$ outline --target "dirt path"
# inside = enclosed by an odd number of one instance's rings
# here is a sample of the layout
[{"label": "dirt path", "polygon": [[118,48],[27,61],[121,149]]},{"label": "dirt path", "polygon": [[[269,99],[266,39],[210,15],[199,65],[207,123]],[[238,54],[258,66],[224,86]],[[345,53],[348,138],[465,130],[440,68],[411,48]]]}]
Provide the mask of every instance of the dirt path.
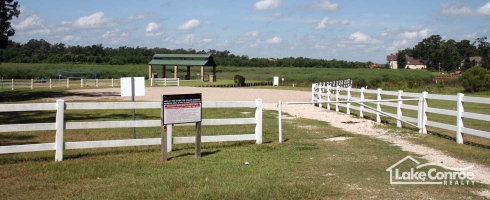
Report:
[{"label": "dirt path", "polygon": [[[342,113],[338,113],[309,105],[283,105],[283,111],[293,116],[303,118],[314,119],[329,122],[332,126],[343,129],[350,132],[374,137],[393,144],[400,147],[405,151],[420,155],[425,159],[432,163],[440,163],[450,167],[466,167],[472,165],[476,166],[472,169],[476,175],[475,181],[490,185],[490,168],[477,164],[468,162],[448,156],[438,150],[412,143],[394,134],[390,134],[385,130],[377,126],[375,122],[369,120],[356,118]],[[263,99],[263,108],[269,110],[277,110],[277,103],[279,99],[284,102],[301,101],[311,101],[311,93],[303,91],[274,90],[268,89],[234,88],[208,88],[186,87],[146,87],[146,96],[142,97],[135,97],[136,101],[160,101],[163,94],[198,93],[202,93],[203,101],[252,101],[258,98]],[[74,96],[63,98],[66,100],[72,100],[79,99],[84,100],[97,98],[125,100],[130,100],[130,97],[120,97],[120,88],[107,88],[105,89],[94,89],[72,90]],[[352,121],[360,123],[345,124],[346,121]],[[482,194],[489,194],[489,191],[482,191]]]}]

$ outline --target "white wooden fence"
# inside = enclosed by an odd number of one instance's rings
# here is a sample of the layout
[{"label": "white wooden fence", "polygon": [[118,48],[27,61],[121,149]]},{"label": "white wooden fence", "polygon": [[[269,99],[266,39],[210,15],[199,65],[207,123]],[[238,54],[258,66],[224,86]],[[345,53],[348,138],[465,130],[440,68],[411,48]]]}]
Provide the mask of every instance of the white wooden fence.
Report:
[{"label": "white wooden fence", "polygon": [[180,86],[180,79],[178,78],[151,78],[151,86],[163,85],[164,86]]},{"label": "white wooden fence", "polygon": [[[376,115],[376,122],[381,123],[380,113],[382,105],[396,108],[396,114],[392,114],[392,117],[404,120],[410,122],[417,123],[421,129],[421,133],[427,133],[427,126],[429,126],[456,132],[456,142],[462,144],[463,142],[463,133],[486,138],[490,138],[490,132],[469,128],[464,126],[464,118],[480,120],[490,122],[490,115],[467,112],[464,111],[464,102],[469,102],[481,104],[490,104],[490,98],[472,97],[465,96],[461,92],[457,95],[450,95],[428,94],[428,92],[418,93],[405,93],[401,90],[397,91],[384,91],[380,88],[376,90],[370,90],[363,88],[359,89],[351,88],[332,87],[329,85],[323,86],[323,84],[312,84],[312,102],[319,102],[318,106],[323,107],[321,103],[326,104],[325,107],[330,110],[332,105],[335,106],[335,110],[338,112],[340,107],[346,108],[346,113],[350,114],[352,109],[359,111],[359,116],[362,117],[364,112],[372,113]],[[382,102],[381,95],[386,95],[395,96],[400,100],[405,97],[420,98],[418,106],[403,104],[403,100],[396,103],[390,102]],[[365,109],[363,105],[355,106],[348,102],[351,102],[369,100],[364,97],[365,93],[370,94],[376,94],[376,111]],[[436,100],[454,101],[455,110],[451,110],[429,107],[429,103],[431,99]],[[427,117],[427,113],[432,113],[456,117],[454,124],[449,124],[433,121]],[[417,118],[403,116],[402,109],[417,111],[418,115]],[[351,92],[358,92],[360,97],[352,97]],[[402,126],[401,122],[397,119],[397,126],[400,127]],[[345,95],[340,95],[342,90],[346,91]],[[345,104],[337,102],[345,100]],[[332,101],[332,103],[327,102]]]},{"label": "white wooden fence", "polygon": [[[63,149],[81,149],[132,146],[155,145],[161,145],[161,138],[128,139],[120,140],[85,141],[69,142],[64,142],[63,137],[64,130],[79,129],[115,128],[136,127],[161,127],[161,120],[111,121],[69,122],[65,121],[64,116],[64,110],[96,110],[119,109],[161,109],[161,102],[64,102],[64,100],[57,100],[56,103],[7,104],[0,104],[0,112],[44,111],[56,111],[56,122],[50,123],[14,124],[0,125],[0,132],[16,132],[25,131],[56,130],[55,143],[32,144],[20,145],[0,146],[0,154],[55,150],[55,161],[63,161]],[[257,99],[253,101],[225,102],[203,102],[203,108],[230,108],[245,107],[256,108],[255,114],[255,118],[202,119],[202,125],[224,125],[247,124],[255,124],[255,131],[251,134],[227,135],[202,136],[201,141],[206,142],[240,141],[243,140],[255,140],[257,144],[262,144],[262,99]],[[172,144],[195,143],[195,136],[193,137],[174,137],[169,140],[167,152],[172,150]],[[168,138],[172,138],[172,126],[167,126],[167,133]],[[195,124],[180,124],[177,126],[191,126]]]},{"label": "white wooden fence", "polygon": [[93,86],[94,87],[117,87],[120,83],[120,79],[71,79],[73,80],[67,79],[48,79],[44,82],[38,79],[4,79],[1,81],[2,89],[12,88],[10,89],[13,90],[16,88],[28,88],[32,89],[37,88],[43,88],[64,87],[68,88],[73,87],[74,81],[79,82],[81,88]]}]

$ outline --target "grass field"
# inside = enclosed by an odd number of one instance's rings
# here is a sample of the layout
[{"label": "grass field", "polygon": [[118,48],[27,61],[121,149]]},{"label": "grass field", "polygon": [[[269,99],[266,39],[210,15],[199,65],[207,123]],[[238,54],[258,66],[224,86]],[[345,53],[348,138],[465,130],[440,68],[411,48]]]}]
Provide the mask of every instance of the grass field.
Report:
[{"label": "grass field", "polygon": [[[359,87],[368,85],[370,87],[407,87],[411,88],[414,85],[423,85],[432,84],[433,74],[429,72],[420,70],[399,70],[377,69],[352,69],[330,68],[296,68],[290,67],[286,68],[274,67],[260,68],[246,67],[218,66],[216,76],[217,80],[223,79],[232,81],[235,75],[241,75],[245,77],[247,81],[272,81],[274,76],[279,76],[285,78],[284,84],[289,86],[293,85],[306,87],[311,86],[311,83],[323,81],[333,81],[346,79],[350,79],[354,80],[354,86]],[[8,63],[2,63],[0,66],[0,75],[6,79],[35,79],[38,77],[54,78],[56,72],[64,71],[79,72],[76,74],[60,73],[65,76],[83,76],[86,78],[94,78],[96,73],[98,79],[116,78],[132,76],[148,76],[148,65],[107,65],[71,64],[30,64]],[[191,76],[196,76],[200,71],[200,67],[191,67]],[[159,66],[154,66],[153,72],[158,74],[162,78],[162,70]],[[182,78],[185,74],[186,67],[179,67],[178,75]],[[207,80],[208,75],[212,74],[212,67],[206,67],[204,74]],[[166,76],[173,77],[173,67],[167,67]]]},{"label": "grass field", "polygon": [[[159,146],[93,149],[85,150],[66,150],[64,162],[54,163],[54,152],[43,152],[0,155],[0,185],[2,198],[11,199],[49,199],[72,198],[96,199],[305,199],[341,198],[356,199],[366,198],[387,199],[403,198],[428,199],[478,198],[475,192],[489,189],[486,185],[455,186],[389,185],[389,173],[384,170],[410,153],[376,139],[349,133],[330,126],[324,122],[302,119],[283,119],[284,144],[277,143],[277,112],[264,111],[264,144],[258,146],[252,142],[203,143],[202,158],[195,158],[193,154],[194,148],[192,144],[174,145],[174,151],[169,154],[170,162],[161,163]],[[64,138],[68,141],[131,138],[131,129],[67,130]],[[1,145],[54,141],[54,131],[40,131],[36,132],[8,133],[0,134]],[[131,119],[129,110],[108,111],[108,112],[72,111],[65,113],[68,121],[87,121],[87,115],[98,120],[118,120]],[[22,122],[37,121],[49,121],[54,119],[54,112],[23,112],[15,116],[10,113],[2,114],[1,123],[17,123],[20,118]],[[203,118],[251,117],[254,109],[204,109]],[[233,126],[203,126],[203,135],[253,132],[253,126],[245,125]],[[159,128],[137,128],[137,138],[159,137]],[[159,119],[159,111],[151,109],[137,110],[137,119]],[[175,136],[192,135],[194,131],[189,127],[175,127],[174,132]],[[322,140],[339,136],[348,137],[345,141],[331,142]],[[463,150],[470,151],[469,147],[462,145]],[[407,168],[412,166],[402,164],[401,168]],[[422,161],[417,155],[411,155]]]}]

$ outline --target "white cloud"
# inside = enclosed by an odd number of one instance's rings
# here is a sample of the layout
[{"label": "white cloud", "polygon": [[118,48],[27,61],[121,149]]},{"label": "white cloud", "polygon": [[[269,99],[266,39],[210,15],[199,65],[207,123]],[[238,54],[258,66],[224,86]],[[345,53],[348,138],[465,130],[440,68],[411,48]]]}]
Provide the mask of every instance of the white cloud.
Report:
[{"label": "white cloud", "polygon": [[282,42],[282,38],[276,36],[272,38],[267,40],[265,43],[270,44],[277,44]]},{"label": "white cloud", "polygon": [[317,49],[326,49],[328,46],[329,45],[327,41],[322,41],[315,43],[314,48]]},{"label": "white cloud", "polygon": [[330,0],[322,0],[324,1],[316,2],[314,3],[314,7],[317,7],[323,10],[334,11],[338,9],[339,8],[339,4],[337,3],[331,3]]},{"label": "white cloud", "polygon": [[338,21],[336,20],[329,20],[329,17],[324,17],[315,27],[315,29],[325,29],[327,26],[328,25],[332,26],[337,25],[348,25],[350,24],[349,20]]},{"label": "white cloud", "polygon": [[239,36],[235,39],[235,43],[241,44],[247,42],[249,42],[256,39],[259,35],[259,32],[257,31],[249,31]]},{"label": "white cloud", "polygon": [[37,15],[34,14],[29,16],[28,17],[21,21],[17,24],[12,24],[12,27],[17,30],[31,30],[38,27],[43,24],[44,20],[37,16]]},{"label": "white cloud", "polygon": [[483,15],[490,15],[490,2],[487,3],[483,6],[477,9],[477,13]]},{"label": "white cloud", "polygon": [[421,38],[421,39],[429,37],[431,30],[427,28],[424,29],[416,31],[406,31],[400,35],[402,37],[400,38],[408,39],[412,39]]},{"label": "white cloud", "polygon": [[149,22],[146,28],[146,32],[152,32],[159,29],[160,26],[158,24],[154,22]]},{"label": "white cloud", "polygon": [[354,32],[356,33],[352,33],[349,37],[349,39],[353,42],[357,44],[375,44],[383,42],[379,40],[378,40],[367,35],[361,32]]},{"label": "white cloud", "polygon": [[102,37],[110,43],[113,44],[119,44],[124,41],[126,41],[126,40],[129,35],[128,33],[124,32],[119,29],[115,29],[117,30],[107,31],[105,32]]},{"label": "white cloud", "polygon": [[62,41],[67,42],[80,41],[81,37],[79,36],[77,36],[69,35],[64,37],[63,36]]},{"label": "white cloud", "polygon": [[175,40],[174,43],[179,44],[191,44],[195,45],[202,44],[206,44],[210,43],[215,40],[213,38],[209,38],[205,37],[204,38],[196,37],[196,36],[192,34],[188,34],[183,38]]},{"label": "white cloud", "polygon": [[178,27],[178,31],[179,30],[183,32],[192,32],[201,25],[201,21],[196,19],[191,19]]},{"label": "white cloud", "polygon": [[280,5],[281,5],[282,1],[280,0],[260,0],[254,4],[254,9],[257,10],[266,10],[275,8]]},{"label": "white cloud", "polygon": [[441,14],[446,15],[467,15],[472,14],[473,10],[469,7],[463,6],[456,2],[451,2],[446,4],[442,3],[441,2],[442,11],[441,9]]},{"label": "white cloud", "polygon": [[116,25],[113,21],[109,19],[104,17],[105,14],[102,12],[97,12],[89,16],[81,17],[73,23],[68,22],[64,22],[64,25],[72,24],[74,27],[79,28],[103,28],[112,27]]}]

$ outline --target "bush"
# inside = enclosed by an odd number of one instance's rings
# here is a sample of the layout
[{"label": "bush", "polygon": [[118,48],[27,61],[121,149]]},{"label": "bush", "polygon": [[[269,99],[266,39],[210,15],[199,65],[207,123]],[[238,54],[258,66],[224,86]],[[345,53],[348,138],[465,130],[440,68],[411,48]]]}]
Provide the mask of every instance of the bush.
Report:
[{"label": "bush", "polygon": [[476,66],[469,69],[460,76],[459,75],[459,80],[461,84],[464,88],[466,92],[477,92],[490,90],[490,76],[487,70],[479,66]]},{"label": "bush", "polygon": [[243,76],[239,75],[235,75],[234,78],[234,83],[238,85],[236,86],[244,86],[245,84],[245,78]]}]

